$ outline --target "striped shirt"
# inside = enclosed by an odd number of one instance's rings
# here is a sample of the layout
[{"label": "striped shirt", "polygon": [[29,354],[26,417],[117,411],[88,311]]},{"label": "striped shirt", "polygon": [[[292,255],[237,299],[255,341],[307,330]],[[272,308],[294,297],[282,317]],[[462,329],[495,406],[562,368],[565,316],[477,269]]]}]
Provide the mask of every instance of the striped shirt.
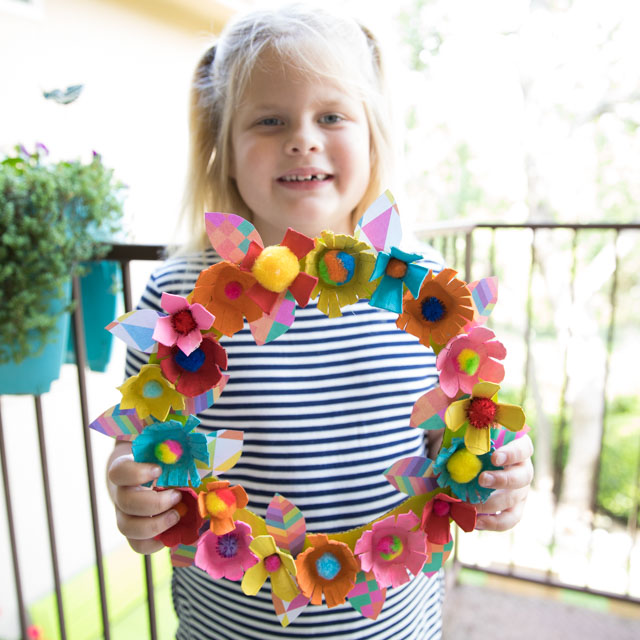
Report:
[{"label": "striped shirt", "polygon": [[[271,343],[257,347],[248,328],[220,341],[228,352],[230,380],[216,404],[199,415],[202,429],[236,428],[245,432],[241,460],[222,478],[243,486],[249,497],[249,508],[262,517],[276,492],[293,502],[304,514],[308,532],[335,532],[361,526],[400,504],[404,498],[382,475],[393,462],[408,456],[425,455],[423,431],[408,427],[414,401],[437,382],[434,353],[395,325],[398,315],[372,307],[365,300],[344,308],[342,317],[331,319],[318,310],[313,300],[304,308],[296,308],[296,319],[290,330]],[[174,569],[173,598],[180,625],[176,636],[180,639],[218,639],[325,638],[387,640],[421,640],[440,638],[441,575],[430,579],[422,574],[399,588],[388,589],[385,606],[376,621],[365,618],[347,603],[331,609],[309,605],[287,628],[282,628],[273,610],[268,581],[256,597],[244,596],[238,583],[225,580],[213,581],[204,571],[191,567]],[[161,292],[186,296],[192,289],[201,270],[221,260],[211,249],[201,254],[170,259],[153,273],[139,306],[159,310]],[[133,375],[147,360],[146,355],[129,351],[126,374]],[[443,266],[436,256],[424,259],[424,265],[437,271]]]}]

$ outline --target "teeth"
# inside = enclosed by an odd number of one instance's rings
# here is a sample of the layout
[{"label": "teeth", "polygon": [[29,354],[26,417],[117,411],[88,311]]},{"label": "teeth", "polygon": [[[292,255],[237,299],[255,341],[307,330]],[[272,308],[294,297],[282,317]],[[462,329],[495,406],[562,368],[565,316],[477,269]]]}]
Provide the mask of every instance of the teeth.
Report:
[{"label": "teeth", "polygon": [[298,176],[294,175],[288,176],[282,176],[281,180],[289,182],[297,182],[310,181],[317,180],[315,181],[325,180],[328,176],[328,174],[316,174],[308,176]]}]

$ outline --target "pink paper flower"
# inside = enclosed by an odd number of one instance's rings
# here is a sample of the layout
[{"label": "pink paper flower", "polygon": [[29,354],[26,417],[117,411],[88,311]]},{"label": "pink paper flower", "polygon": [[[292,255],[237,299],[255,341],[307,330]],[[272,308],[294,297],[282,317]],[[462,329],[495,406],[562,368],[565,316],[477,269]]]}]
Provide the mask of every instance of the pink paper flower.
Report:
[{"label": "pink paper flower", "polygon": [[251,526],[241,521],[235,521],[235,529],[228,533],[219,536],[210,531],[205,532],[198,541],[194,561],[196,566],[205,571],[214,579],[226,578],[230,580],[238,581],[242,578],[246,570],[258,563],[259,559],[254,553],[250,551],[249,546],[253,539],[251,535]]},{"label": "pink paper flower", "polygon": [[451,540],[450,525],[451,518],[460,526],[463,531],[469,532],[474,529],[476,520],[476,509],[473,505],[466,503],[455,497],[442,493],[438,493],[425,504],[421,522],[421,528],[425,533],[428,541],[434,544],[445,545]]},{"label": "pink paper flower", "polygon": [[447,396],[454,398],[460,390],[468,394],[472,393],[473,386],[481,380],[489,382],[499,383],[503,380],[505,373],[503,365],[494,359],[502,360],[506,355],[506,350],[502,343],[493,339],[496,335],[490,330],[483,327],[476,327],[471,330],[468,335],[454,336],[446,345],[438,355],[436,365],[440,372],[440,387]]},{"label": "pink paper flower", "polygon": [[202,340],[201,330],[208,330],[212,325],[215,317],[199,303],[190,304],[185,297],[169,294],[165,292],[161,298],[161,306],[169,315],[158,318],[154,331],[153,339],[168,347],[175,345],[188,357],[200,344]]},{"label": "pink paper flower", "polygon": [[396,587],[409,581],[410,577],[407,573],[407,569],[414,575],[418,575],[426,560],[426,539],[422,530],[411,531],[419,522],[418,517],[410,510],[408,513],[398,515],[396,519],[393,515],[373,524],[372,529],[365,531],[355,545],[355,553],[359,556],[361,568],[365,573],[372,570],[380,588],[384,588],[389,586]]}]

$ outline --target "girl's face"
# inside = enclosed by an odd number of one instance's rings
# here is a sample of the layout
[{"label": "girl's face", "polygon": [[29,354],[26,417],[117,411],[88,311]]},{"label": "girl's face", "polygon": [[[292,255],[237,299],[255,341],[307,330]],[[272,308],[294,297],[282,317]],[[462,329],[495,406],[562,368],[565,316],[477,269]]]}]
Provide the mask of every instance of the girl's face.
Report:
[{"label": "girl's face", "polygon": [[349,234],[353,232],[351,214],[364,195],[370,179],[370,136],[368,123],[362,102],[335,83],[321,77],[309,77],[267,54],[263,63],[253,71],[248,87],[233,117],[231,142],[232,152],[230,175],[235,179],[239,193],[253,214],[253,222],[267,245],[280,243],[288,226],[313,237],[325,230]]}]

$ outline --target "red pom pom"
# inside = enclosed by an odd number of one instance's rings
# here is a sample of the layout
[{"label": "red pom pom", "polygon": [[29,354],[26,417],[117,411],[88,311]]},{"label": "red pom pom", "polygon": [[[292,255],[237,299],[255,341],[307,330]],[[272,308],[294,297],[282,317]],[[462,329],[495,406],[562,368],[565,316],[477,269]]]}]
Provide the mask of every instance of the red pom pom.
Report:
[{"label": "red pom pom", "polygon": [[476,428],[488,428],[494,424],[497,406],[490,398],[476,397],[471,399],[467,414],[468,420],[471,425]]}]

